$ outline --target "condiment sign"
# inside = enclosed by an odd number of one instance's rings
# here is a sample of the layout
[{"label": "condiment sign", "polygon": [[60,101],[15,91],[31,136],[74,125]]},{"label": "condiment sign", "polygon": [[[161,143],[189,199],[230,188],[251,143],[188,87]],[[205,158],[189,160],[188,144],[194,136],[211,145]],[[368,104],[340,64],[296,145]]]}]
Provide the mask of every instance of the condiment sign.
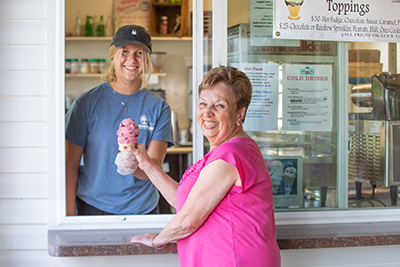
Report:
[{"label": "condiment sign", "polygon": [[371,1],[359,0],[277,0],[274,3],[274,22],[273,24],[274,38],[283,39],[297,39],[320,40],[345,41],[370,42],[400,42],[400,0],[377,0]]}]

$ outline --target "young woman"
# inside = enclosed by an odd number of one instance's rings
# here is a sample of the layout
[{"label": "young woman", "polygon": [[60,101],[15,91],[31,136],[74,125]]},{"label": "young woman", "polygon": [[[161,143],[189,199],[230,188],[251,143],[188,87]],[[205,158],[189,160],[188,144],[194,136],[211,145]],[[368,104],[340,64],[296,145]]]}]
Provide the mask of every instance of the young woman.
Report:
[{"label": "young woman", "polygon": [[[140,131],[138,142],[146,146],[150,158],[155,165],[161,167],[165,156],[167,147],[173,145],[172,129],[170,120],[171,112],[169,105],[156,95],[145,89],[152,71],[151,57],[152,47],[150,34],[143,27],[136,25],[127,25],[120,28],[113,37],[109,51],[110,63],[104,72],[102,77],[105,82],[79,96],[68,111],[66,117],[66,159],[67,215],[75,215],[76,207],[79,215],[143,214],[156,213],[159,197],[157,190],[148,179],[146,174],[138,168],[134,174],[125,176],[120,175],[114,162],[116,156],[119,152],[116,132],[122,119],[131,118],[138,124]],[[81,157],[84,163],[81,165]]]}]

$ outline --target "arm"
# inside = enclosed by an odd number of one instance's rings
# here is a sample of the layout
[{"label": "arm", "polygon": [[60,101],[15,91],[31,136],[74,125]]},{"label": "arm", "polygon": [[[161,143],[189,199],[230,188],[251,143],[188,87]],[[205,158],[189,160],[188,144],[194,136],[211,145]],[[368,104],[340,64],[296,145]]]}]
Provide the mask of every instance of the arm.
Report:
[{"label": "arm", "polygon": [[198,179],[192,189],[185,203],[182,208],[178,213],[157,236],[147,234],[131,238],[131,243],[138,242],[149,246],[153,245],[157,247],[161,246],[170,242],[185,238],[195,232],[206,220],[211,213],[226,195],[234,184],[241,186],[241,182],[237,168],[222,160],[216,160],[204,167]]},{"label": "arm", "polygon": [[178,183],[170,177],[161,169],[161,165],[164,158],[162,159],[161,164],[156,163],[153,158],[151,158],[150,152],[146,152],[145,146],[137,143],[137,149],[128,147],[127,151],[131,152],[135,155],[138,162],[139,169],[135,172],[135,176],[139,172],[144,176],[149,179],[150,179],[153,184],[160,192],[168,202],[171,206],[176,207],[176,191],[178,187]]},{"label": "arm", "polygon": [[66,154],[66,208],[67,216],[75,216],[75,211],[76,191],[80,162],[84,149],[84,148],[74,144],[66,140],[65,144]]}]

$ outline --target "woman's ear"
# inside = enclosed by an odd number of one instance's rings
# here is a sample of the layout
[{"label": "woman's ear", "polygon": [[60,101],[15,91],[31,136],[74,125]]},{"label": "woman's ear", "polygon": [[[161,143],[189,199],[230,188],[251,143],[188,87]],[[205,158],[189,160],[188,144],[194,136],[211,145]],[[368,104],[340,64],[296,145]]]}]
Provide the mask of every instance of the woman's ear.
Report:
[{"label": "woman's ear", "polygon": [[239,126],[244,122],[246,112],[246,108],[244,107],[240,109],[239,109],[236,122],[236,125]]}]

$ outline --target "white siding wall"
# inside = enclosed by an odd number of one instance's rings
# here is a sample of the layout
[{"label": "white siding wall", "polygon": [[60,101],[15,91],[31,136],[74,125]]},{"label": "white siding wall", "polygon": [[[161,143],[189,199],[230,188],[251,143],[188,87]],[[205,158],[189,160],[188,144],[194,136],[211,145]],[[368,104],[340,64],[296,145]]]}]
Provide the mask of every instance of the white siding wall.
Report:
[{"label": "white siding wall", "polygon": [[[46,159],[46,25],[46,0],[26,1],[18,0],[0,0],[0,7],[0,159],[0,249],[1,253],[8,251],[46,249],[47,216]],[[0,256],[1,262],[4,257]]]},{"label": "white siding wall", "polygon": [[[48,136],[48,119],[53,112],[49,103],[57,100],[49,86],[57,87],[50,76],[54,74],[51,56],[48,52],[57,50],[56,44],[47,40],[51,40],[49,25],[57,24],[54,3],[59,0],[0,0],[0,267],[31,266],[49,267],[54,266],[122,266],[178,266],[177,255],[96,257],[56,258],[47,255],[47,234],[48,214],[55,211],[48,210],[47,187],[48,175],[53,172],[54,167],[47,164],[54,163],[54,155],[47,155],[53,139]],[[395,256],[400,246],[384,247],[282,251],[283,266],[400,266],[400,260]]]}]

